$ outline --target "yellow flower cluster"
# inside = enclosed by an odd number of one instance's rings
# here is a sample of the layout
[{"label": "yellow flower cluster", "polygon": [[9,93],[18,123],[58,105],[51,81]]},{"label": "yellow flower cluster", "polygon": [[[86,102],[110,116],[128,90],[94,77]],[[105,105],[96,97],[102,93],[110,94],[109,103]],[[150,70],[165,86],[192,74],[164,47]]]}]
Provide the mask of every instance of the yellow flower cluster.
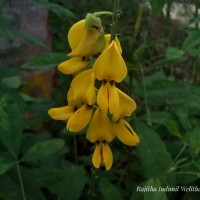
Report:
[{"label": "yellow flower cluster", "polygon": [[[108,171],[111,167],[113,162],[113,157],[112,152],[108,144],[110,142],[116,137],[125,144],[133,147],[139,143],[139,139],[137,135],[126,120],[122,119],[126,116],[131,116],[132,112],[136,109],[136,103],[127,95],[116,87],[115,83],[121,82],[127,76],[127,68],[121,54],[122,50],[119,41],[117,37],[110,42],[110,35],[104,35],[104,33],[100,18],[92,14],[87,14],[86,18],[74,24],[70,29],[68,33],[68,40],[72,51],[68,54],[71,58],[58,66],[58,69],[65,74],[78,74],[72,81],[67,96],[68,106],[57,108],[51,108],[48,112],[53,119],[66,121],[68,130],[72,132],[79,132],[88,126],[86,137],[90,142],[95,143],[95,148],[92,159],[93,164],[97,169],[103,164]],[[90,61],[92,56],[97,57],[92,68],[89,68]],[[98,89],[95,84],[95,83],[100,81],[101,85]]]}]

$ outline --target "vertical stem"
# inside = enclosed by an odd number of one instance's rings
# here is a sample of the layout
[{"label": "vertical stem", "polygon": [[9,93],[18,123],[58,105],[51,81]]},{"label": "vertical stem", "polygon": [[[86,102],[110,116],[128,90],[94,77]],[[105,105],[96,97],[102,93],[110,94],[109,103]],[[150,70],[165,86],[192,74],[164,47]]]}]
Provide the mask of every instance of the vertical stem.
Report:
[{"label": "vertical stem", "polygon": [[26,200],[25,189],[24,191],[24,186],[22,178],[20,169],[19,164],[18,160],[17,162],[16,160],[16,166],[19,179],[20,183],[21,190],[22,194],[23,200]]},{"label": "vertical stem", "polygon": [[114,8],[112,18],[111,34],[111,37],[110,42],[115,39],[116,34],[116,30],[117,26],[118,16],[119,4],[120,0],[114,0]]},{"label": "vertical stem", "polygon": [[74,136],[74,160],[76,165],[77,163],[77,153],[78,155],[77,150],[77,143],[76,136]]},{"label": "vertical stem", "polygon": [[144,95],[145,100],[145,104],[147,116],[147,124],[150,126],[152,126],[151,115],[150,117],[150,112],[148,104],[148,100],[146,86],[144,78],[144,73],[142,65],[140,63],[140,67],[142,76],[142,81],[144,93],[145,97]]},{"label": "vertical stem", "polygon": [[96,173],[96,169],[93,167],[91,170],[90,187],[89,196],[89,200],[93,200],[95,196],[95,187]]},{"label": "vertical stem", "polygon": [[[196,22],[195,23],[195,28],[197,32],[199,29],[199,21],[197,20],[198,18],[198,12],[199,0],[196,0],[195,3],[195,18]],[[197,78],[196,73],[197,68],[198,70],[199,61],[199,57],[197,54],[195,57],[195,61],[193,73],[194,77],[194,81],[196,81]]]}]

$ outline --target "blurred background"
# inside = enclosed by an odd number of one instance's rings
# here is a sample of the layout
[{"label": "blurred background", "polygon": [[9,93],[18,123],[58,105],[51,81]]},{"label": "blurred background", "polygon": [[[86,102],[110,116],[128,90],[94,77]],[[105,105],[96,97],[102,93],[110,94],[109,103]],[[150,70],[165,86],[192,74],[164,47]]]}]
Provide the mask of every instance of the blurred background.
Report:
[{"label": "blurred background", "polygon": [[[118,21],[117,34],[123,50],[122,55],[126,62],[129,72],[125,81],[117,86],[135,100],[137,104],[137,110],[128,120],[140,138],[140,144],[136,147],[127,147],[115,139],[110,146],[114,157],[113,168],[107,172],[103,167],[97,170],[92,167],[91,159],[94,146],[85,139],[85,130],[80,133],[70,133],[66,130],[64,122],[51,120],[47,113],[49,108],[62,106],[66,105],[66,95],[73,77],[61,74],[57,69],[57,65],[63,61],[68,59],[67,55],[70,51],[67,39],[67,32],[74,23],[85,17],[87,13],[113,10],[114,0],[98,0],[89,1],[79,0],[0,0],[0,200],[75,200],[79,199],[116,200],[128,199],[147,200],[195,200],[200,198],[200,54],[200,0],[131,0],[121,1]],[[110,33],[111,25],[111,16],[102,16],[102,22],[105,33]],[[164,188],[162,192],[147,192],[139,191],[138,187],[145,188]],[[168,189],[178,188],[176,192]]]}]

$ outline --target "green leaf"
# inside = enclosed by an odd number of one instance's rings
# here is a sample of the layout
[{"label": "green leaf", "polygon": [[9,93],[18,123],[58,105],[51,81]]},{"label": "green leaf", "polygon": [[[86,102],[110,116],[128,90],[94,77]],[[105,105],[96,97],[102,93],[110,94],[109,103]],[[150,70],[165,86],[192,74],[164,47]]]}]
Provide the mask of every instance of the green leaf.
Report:
[{"label": "green leaf", "polygon": [[64,140],[60,139],[51,139],[51,140],[40,142],[38,142],[32,145],[23,156],[21,160],[24,161],[31,161],[41,159],[43,158],[51,155],[62,149],[65,143]]},{"label": "green leaf", "polygon": [[62,62],[69,59],[68,58],[67,55],[62,53],[47,53],[39,56],[37,56],[23,64],[21,67],[23,68],[30,69],[38,69],[45,68],[54,67],[58,65]]},{"label": "green leaf", "polygon": [[9,24],[13,21],[13,16],[8,14],[0,14],[0,26],[10,25]]},{"label": "green leaf", "polygon": [[165,0],[150,0],[150,3],[152,8],[153,14],[157,16],[160,15],[161,12],[165,4]]},{"label": "green leaf", "polygon": [[31,44],[43,47],[47,47],[47,46],[42,40],[37,37],[34,36],[22,31],[18,30],[13,30],[15,34],[15,36],[21,38],[25,41],[30,43]]},{"label": "green leaf", "polygon": [[182,137],[180,133],[179,129],[175,121],[168,119],[167,119],[164,124],[165,124],[165,126],[171,135],[178,137],[180,139],[182,139]]},{"label": "green leaf", "polygon": [[200,54],[199,47],[200,43],[200,39],[199,34],[200,36],[200,32],[199,30],[197,31],[191,31],[186,39],[184,40],[183,45],[183,49],[185,49],[185,51],[189,52],[189,53],[194,50],[198,50],[198,52],[199,50],[198,55]]},{"label": "green leaf", "polygon": [[181,58],[185,53],[184,51],[173,47],[170,47],[166,49],[166,58],[169,59],[177,58]]},{"label": "green leaf", "polygon": [[47,188],[50,192],[51,193],[55,195],[57,200],[68,200],[66,199],[72,200],[76,200],[81,199],[80,197],[83,189],[86,183],[86,174],[84,168],[81,166],[71,164],[67,162],[64,163],[62,160],[62,168],[54,168],[56,167],[51,168],[46,166],[34,171],[35,177],[37,177],[39,183],[41,187]]},{"label": "green leaf", "polygon": [[11,88],[17,88],[21,85],[21,81],[20,76],[13,76],[11,77],[4,78],[2,79],[2,83],[3,83],[7,86]]},{"label": "green leaf", "polygon": [[24,125],[21,111],[17,102],[10,94],[4,94],[0,99],[0,114],[1,112],[0,121],[0,138],[2,142],[11,154],[13,157],[17,158],[20,149],[22,134],[22,132]]},{"label": "green leaf", "polygon": [[141,162],[142,168],[145,176],[148,178],[161,175],[170,165],[172,161],[172,159],[166,148],[166,147],[163,142],[159,136],[155,131],[144,124],[137,122],[136,125],[136,131],[140,138],[140,143],[137,147],[137,150],[139,158]]},{"label": "green leaf", "polygon": [[0,158],[0,175],[1,175],[7,172],[15,163],[15,161],[8,155],[1,155]]},{"label": "green leaf", "polygon": [[73,12],[68,9],[65,8],[61,6],[60,5],[53,2],[51,2],[44,0],[31,0],[34,2],[48,9],[56,14],[57,16],[62,17],[75,18],[75,16]]},{"label": "green leaf", "polygon": [[101,179],[100,185],[99,188],[100,186],[100,191],[102,195],[103,198],[101,199],[108,200],[114,199],[117,200],[121,200],[123,199],[121,194],[119,188],[110,182],[106,179],[102,178],[104,179]]},{"label": "green leaf", "polygon": [[18,76],[20,72],[20,70],[6,67],[0,67],[0,78],[5,78],[14,76]]},{"label": "green leaf", "polygon": [[165,188],[163,187],[162,186],[161,181],[157,178],[153,178],[149,179],[145,182],[143,183],[143,187],[148,186],[146,187],[151,187],[157,190],[154,192],[144,192],[144,200],[167,200],[167,197],[165,192],[164,191],[162,192],[158,191],[162,189],[159,188]]}]

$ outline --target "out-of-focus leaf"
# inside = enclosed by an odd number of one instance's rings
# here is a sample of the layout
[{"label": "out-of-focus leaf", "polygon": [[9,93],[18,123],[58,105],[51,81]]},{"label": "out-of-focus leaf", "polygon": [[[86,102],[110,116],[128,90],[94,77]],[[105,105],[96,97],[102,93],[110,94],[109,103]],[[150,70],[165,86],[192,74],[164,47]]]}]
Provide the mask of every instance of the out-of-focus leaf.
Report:
[{"label": "out-of-focus leaf", "polygon": [[0,14],[0,26],[3,26],[8,25],[12,22],[13,18],[13,16],[8,14]]},{"label": "out-of-focus leaf", "polygon": [[66,17],[75,18],[75,16],[73,12],[68,9],[65,8],[61,6],[60,5],[53,2],[51,2],[44,0],[31,0],[34,2],[48,9],[53,12],[60,17]]},{"label": "out-of-focus leaf", "polygon": [[172,47],[170,47],[166,49],[166,58],[169,59],[177,58],[181,58],[185,53],[183,50]]},{"label": "out-of-focus leaf", "polygon": [[[199,34],[200,36],[200,32],[199,30],[197,31],[191,31],[186,39],[184,40],[183,44],[182,48],[183,46],[183,49],[189,53],[192,53],[192,55],[194,54],[193,51],[194,51],[196,55],[196,52],[198,56],[200,53],[199,47],[200,43],[200,39]],[[197,49],[197,53],[196,51]]]},{"label": "out-of-focus leaf", "polygon": [[0,78],[5,78],[14,76],[18,76],[20,72],[20,70],[11,68],[4,67],[0,67]]},{"label": "out-of-focus leaf", "polygon": [[165,2],[165,0],[158,0],[160,1],[156,0],[150,0],[150,2],[152,9],[154,15],[158,16],[161,12],[164,6]]},{"label": "out-of-focus leaf", "polygon": [[54,67],[61,63],[62,62],[68,59],[67,55],[62,53],[48,53],[38,56],[35,57],[28,61],[22,65],[22,68],[31,69],[39,69],[43,68]]},{"label": "out-of-focus leaf", "polygon": [[139,122],[137,122],[136,125],[136,131],[140,138],[140,143],[137,147],[138,155],[141,162],[143,171],[144,171],[144,175],[148,178],[161,175],[170,165],[172,161],[172,159],[165,146],[163,142],[159,136],[154,130]]},{"label": "out-of-focus leaf", "polygon": [[170,134],[179,138],[180,140],[182,137],[179,130],[179,129],[175,121],[168,119],[167,119],[164,124],[165,124],[165,126],[168,130]]},{"label": "out-of-focus leaf", "polygon": [[21,85],[21,81],[19,76],[13,76],[11,77],[4,78],[2,79],[2,83],[3,83],[9,87],[12,88],[17,88]]},{"label": "out-of-focus leaf", "polygon": [[0,155],[0,175],[4,174],[8,170],[14,165],[15,161],[12,159],[11,159],[9,155]]},{"label": "out-of-focus leaf", "polygon": [[51,139],[51,140],[40,142],[33,144],[27,151],[23,156],[21,160],[24,161],[29,161],[41,159],[45,157],[49,156],[55,153],[63,148],[65,141],[61,139]]},{"label": "out-of-focus leaf", "polygon": [[143,187],[147,186],[150,187],[154,188],[157,191],[153,192],[144,192],[144,200],[157,200],[155,199],[163,200],[167,200],[167,197],[165,192],[163,190],[162,192],[158,190],[161,189],[162,185],[161,181],[157,178],[152,178],[150,179],[149,179],[145,182],[143,183]]},{"label": "out-of-focus leaf", "polygon": [[103,198],[101,199],[108,200],[113,199],[117,200],[121,200],[123,199],[119,189],[113,184],[111,183],[106,179],[102,179],[100,183],[100,191],[102,195]]},{"label": "out-of-focus leaf", "polygon": [[42,40],[37,37],[34,36],[22,31],[18,30],[13,30],[15,35],[15,37],[17,37],[21,38],[25,41],[31,44],[43,47],[47,47],[47,46]]},{"label": "out-of-focus leaf", "polygon": [[166,65],[173,64],[177,63],[182,62],[186,59],[182,57],[177,57],[175,58],[169,58],[163,59],[156,61],[152,64],[150,66],[151,68],[165,66]]},{"label": "out-of-focus leaf", "polygon": [[8,28],[0,28],[0,37],[1,37],[5,38],[7,42],[11,43],[12,42],[14,38],[14,34],[12,30]]},{"label": "out-of-focus leaf", "polygon": [[58,200],[64,200],[68,199],[72,200],[76,200],[80,199],[81,194],[87,179],[85,171],[83,167],[76,165],[71,164],[67,162],[64,163],[66,164],[62,164],[62,168],[54,168],[46,167],[36,170],[34,170],[35,177],[39,177],[37,179],[39,185],[48,189],[52,194],[56,195]]},{"label": "out-of-focus leaf", "polygon": [[5,200],[21,200],[23,199],[20,187],[19,182],[18,182],[11,177],[7,175],[3,174],[5,175],[0,176],[0,189],[1,187],[0,194],[0,199]]},{"label": "out-of-focus leaf", "polygon": [[0,138],[2,142],[11,154],[13,157],[17,158],[20,149],[22,134],[22,132],[24,125],[21,111],[17,102],[10,94],[4,94],[0,99],[0,114],[1,112],[0,120]]}]

